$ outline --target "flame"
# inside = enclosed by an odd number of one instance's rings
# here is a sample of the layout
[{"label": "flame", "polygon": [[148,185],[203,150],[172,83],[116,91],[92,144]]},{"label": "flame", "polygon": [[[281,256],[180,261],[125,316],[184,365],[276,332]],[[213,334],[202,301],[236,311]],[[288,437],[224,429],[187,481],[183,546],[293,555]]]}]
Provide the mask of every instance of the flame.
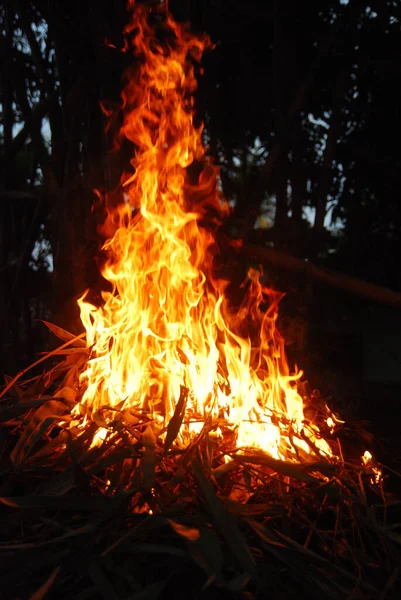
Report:
[{"label": "flame", "polygon": [[330,433],[333,433],[335,428],[335,424],[334,421],[331,416],[329,416],[326,421],[327,424],[330,430]]},{"label": "flame", "polygon": [[362,456],[361,459],[364,466],[369,468],[372,474],[370,481],[373,484],[380,484],[382,480],[382,471],[375,463],[372,454],[367,449]]},{"label": "flame", "polygon": [[104,440],[106,439],[108,431],[105,428],[99,427],[94,436],[91,445],[92,447],[97,446],[101,446]]},{"label": "flame", "polygon": [[368,465],[372,460],[372,455],[367,449],[362,456],[362,462],[364,465]]},{"label": "flame", "polygon": [[[219,424],[218,436],[229,430],[234,434],[236,448],[251,447],[261,449],[275,458],[294,461],[311,453],[311,448],[327,457],[333,453],[316,425],[305,419],[302,399],[296,385],[303,373],[290,374],[286,358],[283,340],[276,327],[280,294],[262,285],[260,270],[250,268],[243,288],[244,300],[238,309],[231,308],[226,292],[227,282],[216,277],[213,271],[213,259],[217,245],[210,229],[200,223],[212,208],[215,214],[223,215],[224,207],[217,196],[216,171],[208,160],[202,141],[202,127],[194,124],[193,96],[196,86],[194,66],[210,43],[206,36],[195,36],[168,15],[149,25],[149,13],[137,6],[132,23],[126,29],[125,52],[134,52],[136,68],[130,71],[122,96],[124,116],[119,139],[129,140],[135,148],[131,173],[122,177],[126,199],[117,207],[109,208],[104,230],[110,237],[103,245],[108,257],[102,273],[113,289],[102,293],[103,305],[96,306],[83,297],[78,301],[91,355],[80,380],[85,390],[78,410],[90,416],[109,408],[127,409],[151,416],[156,434],[161,436],[179,404],[185,412],[177,443],[185,444],[201,430],[208,418]],[[205,166],[196,185],[189,183],[187,169],[194,161]],[[95,441],[100,444],[107,430],[102,429]]]}]

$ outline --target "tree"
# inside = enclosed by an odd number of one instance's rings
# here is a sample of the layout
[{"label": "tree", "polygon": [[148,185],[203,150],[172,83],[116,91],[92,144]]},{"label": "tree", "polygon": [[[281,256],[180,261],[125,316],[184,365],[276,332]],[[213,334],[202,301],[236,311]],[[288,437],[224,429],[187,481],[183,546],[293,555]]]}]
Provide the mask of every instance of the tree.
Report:
[{"label": "tree", "polygon": [[[1,81],[3,129],[3,149],[0,165],[3,177],[2,210],[2,232],[11,233],[10,220],[16,209],[15,191],[30,191],[37,199],[42,209],[34,211],[34,221],[31,225],[28,244],[26,231],[20,228],[22,240],[16,243],[26,250],[16,249],[24,266],[18,270],[20,283],[14,286],[22,296],[24,292],[24,274],[31,273],[30,263],[33,246],[44,233],[49,241],[53,260],[51,308],[55,319],[61,324],[73,329],[76,322],[75,298],[96,280],[97,270],[94,259],[97,249],[96,221],[91,212],[94,188],[105,188],[113,178],[111,164],[104,159],[110,144],[104,133],[104,120],[99,100],[112,101],[118,99],[121,67],[112,48],[103,44],[106,37],[119,44],[125,13],[124,3],[98,3],[95,8],[91,2],[50,3],[38,1],[25,3],[10,0],[2,4],[1,17],[6,26],[1,41],[5,58]],[[6,236],[3,243],[8,252],[3,258],[3,268],[13,272],[13,252],[10,239]],[[29,196],[19,194],[24,219],[30,219],[32,200],[22,201]],[[8,310],[3,307],[3,316],[6,322],[11,312],[15,314],[12,321],[19,321],[18,311],[8,297]],[[29,148],[30,172],[22,174],[19,165],[28,155]],[[12,137],[16,125],[21,131]]]}]

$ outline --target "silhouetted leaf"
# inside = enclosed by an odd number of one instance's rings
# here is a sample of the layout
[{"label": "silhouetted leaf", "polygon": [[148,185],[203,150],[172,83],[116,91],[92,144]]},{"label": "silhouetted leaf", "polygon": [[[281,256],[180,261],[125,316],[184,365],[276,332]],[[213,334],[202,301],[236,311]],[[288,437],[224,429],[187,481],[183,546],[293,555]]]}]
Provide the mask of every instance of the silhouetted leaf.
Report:
[{"label": "silhouetted leaf", "polygon": [[233,457],[235,461],[241,463],[247,463],[259,465],[267,467],[285,476],[295,478],[307,482],[318,482],[320,480],[305,471],[311,470],[310,464],[305,470],[305,466],[301,464],[291,463],[275,459],[261,452],[256,452],[251,454],[237,454]]},{"label": "silhouetted leaf", "polygon": [[68,386],[65,386],[59,390],[55,393],[54,397],[61,398],[65,400],[70,404],[71,404],[75,405],[77,396],[77,392],[75,389]]},{"label": "silhouetted leaf", "polygon": [[248,573],[242,573],[225,583],[224,588],[232,592],[236,592],[237,593],[243,590],[245,586],[246,586],[250,579]]},{"label": "silhouetted leaf", "polygon": [[222,498],[222,500],[229,512],[235,515],[250,516],[260,516],[264,515],[275,516],[281,515],[286,512],[283,507],[276,504],[263,503],[261,504],[242,504],[237,502],[233,502],[229,500]]},{"label": "silhouetted leaf", "polygon": [[221,584],[226,583],[221,574],[222,564],[223,566],[222,543],[216,533],[212,528],[205,526],[199,527],[200,537],[196,540],[188,545],[188,550],[193,560],[203,569],[209,579],[204,586],[205,588],[213,582]]},{"label": "silhouetted leaf", "polygon": [[47,508],[72,511],[88,511],[103,510],[110,507],[110,505],[119,503],[113,498],[108,498],[100,495],[86,496],[41,496],[32,495],[24,497],[0,497],[0,502],[8,506],[21,509],[28,508]]},{"label": "silhouetted leaf", "polygon": [[118,597],[115,591],[114,587],[111,582],[105,574],[103,569],[97,560],[93,560],[89,567],[89,574],[100,596],[105,600],[117,600]]},{"label": "silhouetted leaf", "polygon": [[46,398],[42,398],[24,402],[20,402],[14,405],[15,406],[0,408],[0,423],[6,422],[16,418],[21,415],[25,415],[29,409],[34,408],[40,406],[48,400]]},{"label": "silhouetted leaf", "polygon": [[[11,397],[15,400],[20,400],[23,398],[24,392],[22,388],[16,383],[15,382],[9,390],[9,393]],[[4,380],[5,378],[6,385],[9,385],[13,378],[7,375],[4,375]]]},{"label": "silhouetted leaf", "polygon": [[81,527],[75,529],[71,529],[65,533],[59,536],[53,537],[45,541],[33,542],[18,542],[11,544],[2,544],[0,547],[2,551],[7,550],[12,550],[14,551],[28,549],[36,549],[50,547],[56,544],[64,543],[66,540],[86,534],[94,532],[96,528],[91,522]]},{"label": "silhouetted leaf", "polygon": [[[73,340],[76,336],[56,325],[44,320],[42,321],[52,332],[55,336],[62,340],[67,342]],[[82,348],[87,348],[86,341],[82,339],[77,339],[70,345]]]},{"label": "silhouetted leaf", "polygon": [[281,541],[274,532],[267,528],[267,526],[255,520],[250,519],[246,519],[246,521],[256,534],[265,542],[272,545],[283,548],[288,548],[288,546]]},{"label": "silhouetted leaf", "polygon": [[182,424],[185,412],[186,404],[188,396],[188,389],[181,385],[181,390],[180,397],[178,401],[173,415],[168,424],[164,447],[164,454],[166,455],[172,444],[176,438],[178,434]]},{"label": "silhouetted leaf", "polygon": [[42,405],[34,414],[23,432],[11,454],[12,461],[17,465],[22,463],[25,457],[29,455],[36,442],[59,420],[59,416],[66,411],[66,407],[61,401],[51,400]]},{"label": "silhouetted leaf", "polygon": [[254,579],[258,579],[256,567],[252,554],[244,537],[230,513],[225,508],[221,501],[217,496],[212,486],[205,476],[199,462],[194,462],[192,466],[194,474],[209,508],[217,525],[228,544],[231,551],[237,559],[242,568]]},{"label": "silhouetted leaf", "polygon": [[[26,466],[43,466],[44,464],[53,463],[60,456],[60,452],[63,452],[67,442],[69,436],[69,432],[63,429],[56,437],[46,444],[39,450],[33,454],[26,458],[24,462]],[[45,460],[48,459],[48,462]]]},{"label": "silhouetted leaf", "polygon": [[187,540],[192,542],[198,540],[200,536],[200,532],[199,529],[194,528],[186,526],[171,519],[168,519],[168,521],[176,533],[183,537]]},{"label": "silhouetted leaf", "polygon": [[181,548],[165,544],[159,544],[142,543],[138,544],[129,544],[127,547],[130,553],[137,553],[141,555],[150,554],[166,554],[185,559],[189,558],[187,552]]},{"label": "silhouetted leaf", "polygon": [[143,457],[141,462],[141,466],[143,471],[143,481],[144,489],[149,490],[154,486],[155,474],[155,470],[156,460],[155,451],[156,439],[151,426],[149,425],[145,430],[142,436],[142,442],[145,449]]},{"label": "silhouetted leaf", "polygon": [[126,596],[123,600],[158,600],[161,593],[169,580],[169,578],[165,579],[165,580],[151,584],[143,589],[143,590],[132,595]]}]

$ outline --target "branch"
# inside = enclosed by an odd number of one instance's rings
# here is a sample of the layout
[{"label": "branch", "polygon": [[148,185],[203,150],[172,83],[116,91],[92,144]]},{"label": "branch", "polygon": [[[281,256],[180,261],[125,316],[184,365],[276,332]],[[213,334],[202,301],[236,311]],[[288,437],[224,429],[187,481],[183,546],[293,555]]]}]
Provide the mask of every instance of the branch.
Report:
[{"label": "branch", "polygon": [[339,74],[333,91],[332,112],[329,124],[329,129],[326,141],[326,146],[321,166],[321,178],[316,201],[316,210],[314,224],[314,230],[320,232],[324,230],[324,222],[326,214],[327,201],[332,181],[333,166],[337,145],[337,141],[340,133],[341,125],[341,113],[345,92],[346,77],[347,73],[343,68]]},{"label": "branch", "polygon": [[13,30],[12,26],[13,16],[10,7],[6,5],[5,10],[5,29],[6,33],[5,37],[1,36],[3,57],[3,66],[2,81],[3,85],[2,96],[3,121],[4,139],[4,144],[7,145],[12,140],[12,130],[14,119],[12,107],[12,91],[10,83],[11,79],[11,74],[13,69],[12,58],[12,51],[13,53],[12,42]]},{"label": "branch", "polygon": [[320,68],[323,60],[329,52],[336,39],[340,37],[340,31],[342,27],[354,22],[355,18],[359,15],[361,8],[363,8],[363,3],[358,0],[354,0],[344,12],[343,19],[339,18],[331,30],[329,35],[322,44],[314,61],[312,62],[306,75],[301,82],[295,95],[291,106],[287,113],[284,117],[280,137],[273,147],[267,158],[260,175],[260,185],[271,177],[274,166],[284,150],[285,144],[288,138],[294,117],[301,110],[310,91],[314,83],[316,74]]},{"label": "branch", "polygon": [[52,83],[47,70],[47,65],[41,52],[39,44],[32,29],[30,21],[19,0],[14,0],[14,4],[18,13],[24,34],[28,41],[31,51],[32,56],[40,77],[42,80],[46,93],[51,93],[52,87]]},{"label": "branch", "polygon": [[401,293],[375,284],[370,283],[355,277],[318,267],[308,261],[288,255],[282,252],[272,249],[251,244],[241,246],[241,252],[251,259],[293,272],[300,273],[309,278],[334,287],[345,290],[361,297],[367,298],[376,302],[387,304],[396,307],[401,308]]},{"label": "branch", "polygon": [[10,162],[23,147],[27,139],[31,134],[31,133],[48,112],[54,102],[58,96],[58,92],[54,91],[51,95],[46,98],[35,105],[23,127],[11,143],[4,151],[0,157],[0,169],[4,170]]},{"label": "branch", "polygon": [[261,182],[268,180],[272,174],[273,168],[282,153],[290,131],[294,117],[302,108],[309,92],[314,82],[316,74],[324,57],[327,55],[337,35],[337,29],[333,28],[330,34],[320,50],[317,57],[312,63],[306,76],[298,88],[290,108],[284,117],[280,138],[274,145],[268,156],[261,172],[260,178]]}]

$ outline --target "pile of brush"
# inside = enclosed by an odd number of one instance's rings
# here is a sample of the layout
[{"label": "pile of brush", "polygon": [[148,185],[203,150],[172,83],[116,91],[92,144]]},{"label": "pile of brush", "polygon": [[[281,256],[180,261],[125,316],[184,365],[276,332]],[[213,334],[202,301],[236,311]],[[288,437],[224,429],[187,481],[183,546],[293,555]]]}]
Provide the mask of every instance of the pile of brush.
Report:
[{"label": "pile of brush", "polygon": [[[209,422],[185,449],[175,442],[184,414],[178,405],[162,441],[154,435],[149,416],[116,409],[112,420],[105,421],[100,411],[82,427],[86,415],[70,415],[76,403],[78,377],[89,356],[83,336],[75,337],[56,326],[48,325],[65,343],[7,382],[1,393],[0,416],[1,501],[0,578],[1,596],[8,599],[27,598],[122,599],[139,600],[209,598],[277,599],[292,598],[397,598],[401,579],[400,501],[386,492],[386,470],[370,461],[361,464],[361,448],[367,436],[356,426],[343,424],[329,440],[342,460],[293,463],[278,461],[257,450],[237,450],[214,435],[216,424]],[[46,359],[52,366],[34,377],[23,379]]]}]

